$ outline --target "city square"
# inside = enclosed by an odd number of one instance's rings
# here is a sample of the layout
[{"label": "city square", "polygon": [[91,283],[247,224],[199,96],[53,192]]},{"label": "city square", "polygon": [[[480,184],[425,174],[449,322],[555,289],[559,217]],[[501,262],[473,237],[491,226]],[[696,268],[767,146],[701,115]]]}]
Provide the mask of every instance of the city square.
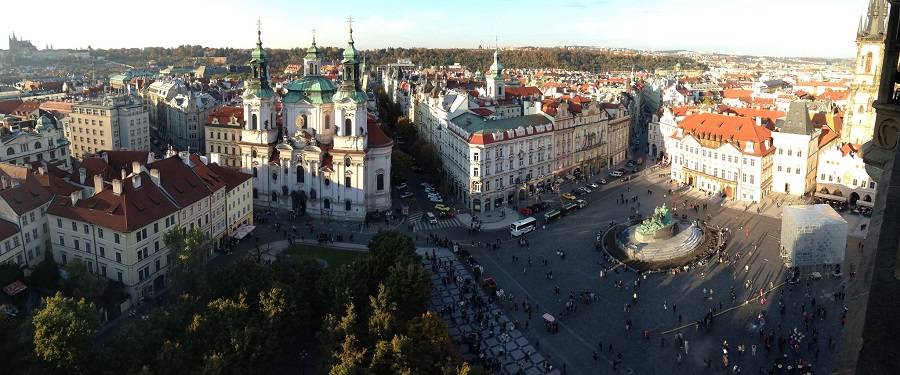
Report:
[{"label": "city square", "polygon": [[[854,284],[852,277],[834,278],[829,274],[813,281],[806,276],[797,284],[786,283],[789,272],[779,256],[780,222],[775,204],[762,214],[732,205],[723,208],[719,199],[681,189],[670,196],[668,178],[654,171],[626,182],[614,181],[589,195],[589,206],[524,236],[529,243],[525,248],[502,231],[478,233],[460,242],[484,269],[484,277],[492,278],[514,300],[501,303],[508,316],[558,369],[565,365],[569,373],[603,373],[614,370],[618,373],[659,373],[663,371],[688,374],[700,372],[733,373],[738,368],[747,374],[770,370],[778,358],[784,358],[783,367],[795,366],[798,358],[818,372],[828,372],[842,326],[841,317],[846,304],[837,298]],[[613,260],[595,246],[597,233],[606,228],[609,221],[624,221],[634,207],[646,215],[662,202],[694,218],[710,218],[710,224],[730,229],[724,264],[715,258],[702,265],[693,263],[677,270],[638,274]],[[547,333],[541,314],[551,313],[561,325],[558,333]],[[530,320],[522,308],[512,306],[526,301],[537,306]],[[790,348],[791,333],[796,327],[803,336],[795,349]],[[638,202],[618,203],[619,195],[638,196]],[[478,245],[499,239],[503,243],[497,250]],[[848,264],[858,261],[859,253],[848,251]],[[771,347],[767,349],[761,332],[773,337]],[[848,249],[857,246],[858,238],[849,240]],[[728,367],[723,363],[723,349],[727,349]],[[816,314],[804,324],[804,313]],[[712,318],[707,328],[702,321],[711,314]],[[586,293],[593,296],[586,300],[579,297]],[[687,207],[701,206],[697,212]]]}]

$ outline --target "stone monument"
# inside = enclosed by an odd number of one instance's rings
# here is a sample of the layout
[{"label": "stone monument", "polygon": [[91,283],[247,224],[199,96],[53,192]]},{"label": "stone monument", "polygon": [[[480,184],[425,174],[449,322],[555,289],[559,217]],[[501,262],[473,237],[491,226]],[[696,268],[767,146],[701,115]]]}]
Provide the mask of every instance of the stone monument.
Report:
[{"label": "stone monument", "polygon": [[644,220],[641,224],[636,227],[635,234],[635,238],[639,241],[649,243],[670,238],[677,232],[676,223],[672,217],[671,211],[664,204],[655,208],[652,216]]}]

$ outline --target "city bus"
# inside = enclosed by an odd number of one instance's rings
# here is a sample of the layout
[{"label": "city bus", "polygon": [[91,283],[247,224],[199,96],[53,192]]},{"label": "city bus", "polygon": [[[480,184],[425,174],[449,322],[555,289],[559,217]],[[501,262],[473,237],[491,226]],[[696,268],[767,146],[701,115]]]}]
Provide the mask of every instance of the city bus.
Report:
[{"label": "city bus", "polygon": [[537,220],[532,217],[529,217],[510,224],[510,232],[512,236],[517,237],[532,231],[536,229]]}]

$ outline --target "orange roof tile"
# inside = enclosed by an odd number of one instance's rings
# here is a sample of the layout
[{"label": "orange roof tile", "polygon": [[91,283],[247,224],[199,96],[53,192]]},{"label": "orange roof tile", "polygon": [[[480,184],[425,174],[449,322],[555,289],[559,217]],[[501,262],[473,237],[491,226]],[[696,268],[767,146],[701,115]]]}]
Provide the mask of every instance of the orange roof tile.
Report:
[{"label": "orange roof tile", "polygon": [[[710,138],[721,140],[721,142],[735,145],[742,153],[757,156],[763,156],[774,150],[771,140],[771,130],[761,126],[757,126],[751,118],[708,113],[689,115],[678,126],[683,130],[684,136],[692,136],[697,139]],[[749,142],[754,144],[752,152],[746,152],[745,144]],[[768,141],[768,147],[766,147],[766,141]]]}]

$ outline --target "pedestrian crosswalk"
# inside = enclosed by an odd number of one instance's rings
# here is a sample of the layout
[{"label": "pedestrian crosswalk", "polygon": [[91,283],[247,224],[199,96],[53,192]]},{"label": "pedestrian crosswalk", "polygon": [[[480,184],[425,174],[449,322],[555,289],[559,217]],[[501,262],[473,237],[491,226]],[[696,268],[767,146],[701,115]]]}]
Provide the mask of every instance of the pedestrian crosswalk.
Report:
[{"label": "pedestrian crosswalk", "polygon": [[413,226],[413,231],[422,231],[429,230],[446,229],[458,227],[463,227],[464,225],[459,219],[455,217],[451,219],[439,218],[437,220],[437,224],[428,223],[424,218],[424,212],[414,212],[409,215],[407,222],[408,224]]}]

